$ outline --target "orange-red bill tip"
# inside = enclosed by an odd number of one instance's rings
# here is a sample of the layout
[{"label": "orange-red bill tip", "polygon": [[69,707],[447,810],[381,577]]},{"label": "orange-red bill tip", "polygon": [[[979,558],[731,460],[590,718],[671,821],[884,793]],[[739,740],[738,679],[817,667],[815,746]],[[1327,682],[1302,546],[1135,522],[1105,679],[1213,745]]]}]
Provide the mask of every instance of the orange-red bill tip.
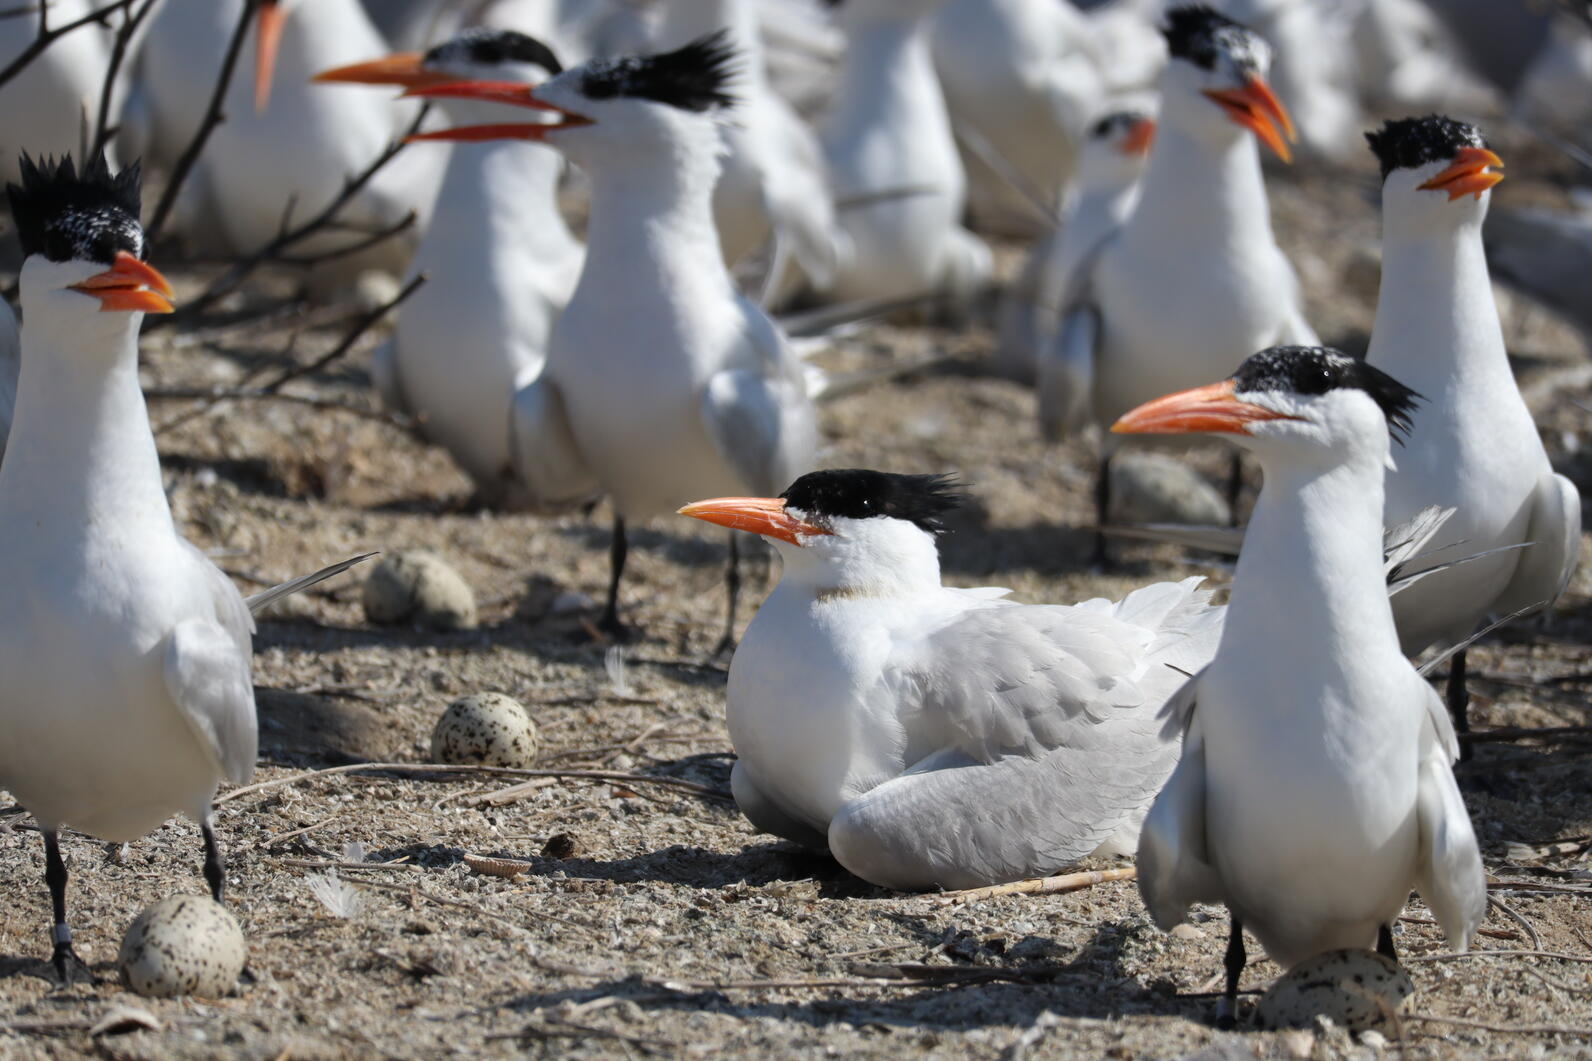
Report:
[{"label": "orange-red bill tip", "polygon": [[1468,147],[1459,149],[1450,165],[1431,179],[1419,186],[1420,190],[1446,190],[1450,202],[1472,193],[1479,200],[1482,193],[1504,180],[1504,174],[1496,172],[1492,167],[1504,167],[1503,160],[1491,150],[1479,147]]},{"label": "orange-red bill tip", "polygon": [[72,289],[99,299],[102,311],[139,311],[151,313],[172,313],[174,308],[169,300],[174,294],[171,285],[157,269],[124,250],[118,252],[110,268],[75,285]]},{"label": "orange-red bill tip", "polygon": [[1184,433],[1227,433],[1250,434],[1249,425],[1261,421],[1296,418],[1261,407],[1236,396],[1232,380],[1224,381],[1171,394],[1140,405],[1118,419],[1110,428],[1113,433],[1179,434]]},{"label": "orange-red bill tip", "polygon": [[1222,106],[1230,120],[1253,133],[1285,162],[1291,162],[1291,151],[1288,144],[1297,140],[1297,133],[1289,113],[1264,79],[1254,75],[1239,89],[1204,89],[1206,96]]},{"label": "orange-red bill tip", "polygon": [[832,532],[797,519],[787,511],[784,500],[779,498],[722,497],[691,503],[679,509],[678,513],[731,529],[749,532],[800,546],[802,538],[828,534]]}]

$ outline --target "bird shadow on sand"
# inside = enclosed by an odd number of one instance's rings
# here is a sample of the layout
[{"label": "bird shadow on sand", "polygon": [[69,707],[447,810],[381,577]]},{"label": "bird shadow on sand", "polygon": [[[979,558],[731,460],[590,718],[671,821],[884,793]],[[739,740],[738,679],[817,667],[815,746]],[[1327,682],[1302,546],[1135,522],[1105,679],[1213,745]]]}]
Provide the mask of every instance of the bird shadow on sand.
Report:
[{"label": "bird shadow on sand", "polygon": [[[905,980],[893,991],[864,983],[815,985],[824,997],[805,1001],[768,1001],[738,988],[694,988],[691,975],[664,970],[646,980],[636,975],[583,988],[520,995],[502,1004],[512,1011],[532,1013],[566,1002],[578,1004],[608,997],[625,999],[644,1011],[710,1012],[741,1019],[760,1018],[822,1026],[839,1021],[939,1032],[991,1027],[1031,1027],[1047,1012],[1059,1018],[1116,1019],[1128,1014],[1208,1020],[1209,1000],[1177,995],[1167,984],[1140,985],[1127,974],[1122,958],[1131,931],[1107,922],[1076,953],[1056,961],[1040,946],[1029,950],[1046,956],[1033,960],[1018,955],[932,967],[927,983]],[[891,976],[891,967],[859,966],[813,954],[817,966],[807,978],[828,981]],[[928,938],[939,934],[925,929]]]},{"label": "bird shadow on sand", "polygon": [[756,888],[814,882],[818,898],[878,898],[891,894],[851,875],[830,857],[783,841],[755,843],[735,852],[720,852],[687,845],[673,845],[627,858],[608,860],[580,857],[557,859],[503,852],[533,862],[529,876],[551,876],[560,874],[568,878],[609,881],[617,884],[654,883],[681,885],[710,891],[743,886]]}]

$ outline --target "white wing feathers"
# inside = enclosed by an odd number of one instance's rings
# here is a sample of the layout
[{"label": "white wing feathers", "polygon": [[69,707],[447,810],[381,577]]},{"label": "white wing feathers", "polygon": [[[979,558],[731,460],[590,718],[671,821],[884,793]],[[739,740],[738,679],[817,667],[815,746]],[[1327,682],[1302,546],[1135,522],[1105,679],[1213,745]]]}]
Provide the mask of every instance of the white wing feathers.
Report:
[{"label": "white wing feathers", "polygon": [[1579,556],[1581,521],[1581,501],[1576,486],[1563,476],[1550,471],[1542,477],[1533,496],[1531,517],[1526,536],[1532,545],[1522,553],[1509,587],[1495,605],[1495,612],[1506,614],[1541,603],[1554,601],[1563,593],[1575,571]]},{"label": "white wing feathers", "polygon": [[1434,913],[1453,949],[1463,953],[1487,909],[1485,875],[1470,818],[1450,768],[1458,749],[1446,708],[1434,690],[1422,683],[1426,693],[1427,725],[1423,727],[1417,798],[1419,844],[1416,889]]},{"label": "white wing feathers", "polygon": [[220,570],[191,543],[182,542],[213,612],[180,622],[167,637],[164,654],[164,683],[183,715],[210,750],[224,775],[235,783],[245,782],[252,776],[257,750],[257,730],[251,670],[253,619],[240,593]]},{"label": "white wing feathers", "polygon": [[1141,895],[1156,924],[1166,931],[1184,919],[1191,902],[1221,900],[1220,882],[1210,864],[1206,834],[1206,769],[1203,743],[1196,718],[1190,726],[1179,762],[1148,812],[1141,828],[1136,858]]}]

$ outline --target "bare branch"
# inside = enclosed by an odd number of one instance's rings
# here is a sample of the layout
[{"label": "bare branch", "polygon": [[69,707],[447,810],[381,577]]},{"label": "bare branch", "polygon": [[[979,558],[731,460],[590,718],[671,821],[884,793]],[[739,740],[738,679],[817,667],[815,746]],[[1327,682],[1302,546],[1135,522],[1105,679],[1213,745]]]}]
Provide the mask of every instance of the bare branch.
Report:
[{"label": "bare branch", "polygon": [[137,0],[133,0],[122,12],[122,20],[116,31],[109,63],[102,84],[94,136],[88,157],[99,155],[116,131],[110,123],[110,114],[116,79],[124,63],[131,40],[147,17],[154,9],[159,0],[144,0],[143,6],[134,10]]},{"label": "bare branch", "polygon": [[85,26],[96,23],[104,25],[108,17],[116,11],[126,9],[137,0],[115,0],[103,8],[97,9],[57,28],[50,28],[48,21],[48,3],[41,3],[38,8],[38,32],[34,40],[9,64],[0,70],[0,88],[9,82],[61,37]]}]

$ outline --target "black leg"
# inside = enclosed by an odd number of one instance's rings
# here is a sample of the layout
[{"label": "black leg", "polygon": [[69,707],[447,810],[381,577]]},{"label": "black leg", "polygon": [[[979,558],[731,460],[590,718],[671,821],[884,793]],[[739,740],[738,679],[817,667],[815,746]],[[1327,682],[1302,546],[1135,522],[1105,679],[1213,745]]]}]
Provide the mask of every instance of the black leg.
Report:
[{"label": "black leg", "polygon": [[1235,916],[1231,916],[1230,937],[1224,960],[1226,983],[1224,993],[1217,1010],[1217,1027],[1222,1030],[1229,1030],[1236,1026],[1237,1005],[1236,1001],[1240,977],[1247,961],[1240,920]]},{"label": "black leg", "polygon": [[[1466,734],[1470,732],[1468,716],[1468,690],[1466,653],[1462,651],[1453,656],[1450,662],[1450,670],[1446,688],[1446,701],[1456,734]],[[1459,761],[1469,761],[1472,757],[1472,749],[1469,742],[1460,741]]]},{"label": "black leg", "polygon": [[66,890],[68,873],[60,852],[57,831],[53,829],[41,829],[46,851],[46,867],[45,878],[51,896],[53,919],[52,936],[53,948],[51,961],[59,987],[69,987],[75,982],[93,982],[93,977],[86,964],[78,957],[72,946],[72,935],[67,921],[66,906]]},{"label": "black leg", "polygon": [[200,823],[205,853],[203,872],[214,900],[218,903],[223,902],[224,884],[224,862],[216,838],[212,822],[207,820]]},{"label": "black leg", "polygon": [[[1096,526],[1101,527],[1107,525],[1111,498],[1110,474],[1111,456],[1108,454],[1101,457],[1097,467],[1097,476],[1095,486]],[[1091,566],[1099,570],[1107,569],[1110,563],[1106,535],[1097,529]]]},{"label": "black leg", "polygon": [[1230,509],[1229,526],[1239,526],[1239,504],[1243,487],[1243,463],[1242,454],[1235,449],[1231,455],[1227,488],[1227,499]]},{"label": "black leg", "polygon": [[726,572],[727,605],[725,626],[720,640],[709,659],[715,659],[734,648],[738,598],[741,586],[740,561],[740,534],[734,530],[729,532],[729,554]]},{"label": "black leg", "polygon": [[618,601],[620,584],[627,557],[628,547],[624,519],[616,514],[614,517],[610,553],[610,582],[604,611],[597,625],[599,630],[614,637],[623,634],[625,629],[618,616]]},{"label": "black leg", "polygon": [[1378,953],[1397,963],[1398,959],[1390,925],[1384,924],[1379,927],[1377,945],[1376,949]]}]

